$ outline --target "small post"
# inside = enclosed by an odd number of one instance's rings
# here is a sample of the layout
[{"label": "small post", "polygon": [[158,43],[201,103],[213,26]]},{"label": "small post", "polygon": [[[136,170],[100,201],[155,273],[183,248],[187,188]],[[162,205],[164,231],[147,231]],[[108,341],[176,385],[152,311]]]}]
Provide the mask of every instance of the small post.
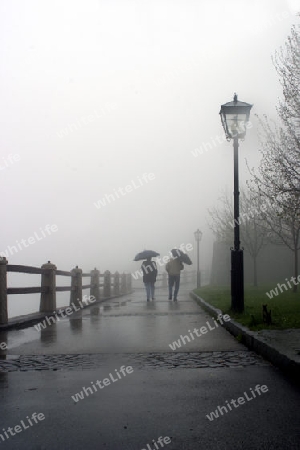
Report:
[{"label": "small post", "polygon": [[120,293],[120,277],[119,272],[116,271],[114,275],[114,295],[118,296]]},{"label": "small post", "polygon": [[126,288],[126,275],[124,272],[121,276],[121,292],[122,294],[126,294],[127,293]]},{"label": "small post", "polygon": [[78,266],[75,267],[75,268],[71,270],[71,277],[72,275],[71,282],[71,286],[70,303],[70,307],[73,303],[76,306],[80,307],[80,303],[78,302],[82,302],[82,269],[78,268]]},{"label": "small post", "polygon": [[105,298],[110,298],[111,296],[111,275],[110,271],[106,270],[104,274],[104,281],[103,294]]},{"label": "small post", "polygon": [[40,308],[40,312],[43,313],[53,312],[56,308],[56,271],[57,267],[49,261],[40,267],[45,270],[41,277],[41,287]]},{"label": "small post", "polygon": [[8,322],[7,301],[7,264],[8,262],[5,257],[0,257],[0,324],[7,324]]},{"label": "small post", "polygon": [[126,277],[126,283],[127,289],[127,293],[131,293],[132,289],[131,282],[131,274],[127,274]]},{"label": "small post", "polygon": [[94,296],[96,300],[96,301],[100,300],[100,288],[99,284],[100,280],[100,271],[95,268],[95,269],[91,271],[91,282],[90,295],[91,297]]}]

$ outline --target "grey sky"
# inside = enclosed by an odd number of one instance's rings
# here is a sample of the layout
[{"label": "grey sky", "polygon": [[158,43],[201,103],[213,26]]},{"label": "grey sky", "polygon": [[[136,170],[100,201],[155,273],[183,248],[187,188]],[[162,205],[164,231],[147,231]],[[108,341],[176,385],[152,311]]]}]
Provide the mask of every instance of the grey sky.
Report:
[{"label": "grey sky", "polygon": [[[59,230],[7,257],[10,263],[40,266],[49,259],[66,271],[78,264],[86,271],[96,266],[101,270],[136,270],[140,265],[132,262],[134,255],[145,248],[152,248],[164,255],[175,245],[194,242],[193,232],[199,227],[203,230],[203,265],[209,260],[213,239],[206,226],[207,208],[213,206],[224,187],[232,191],[233,179],[232,142],[219,144],[195,158],[191,151],[223,134],[219,114],[220,105],[231,100],[236,90],[240,100],[254,104],[252,115],[253,126],[240,148],[241,184],[248,177],[244,157],[254,166],[259,158],[254,113],[275,115],[275,107],[282,90],[270,57],[285,41],[296,18],[297,2],[272,0],[248,1],[241,0],[173,1],[82,1],[2,1],[0,5],[1,61],[0,81],[1,99],[0,119],[2,216],[1,251],[37,233],[48,224],[56,224]],[[156,177],[99,208],[93,203],[151,173]],[[9,155],[19,155],[19,161],[10,162]]]}]

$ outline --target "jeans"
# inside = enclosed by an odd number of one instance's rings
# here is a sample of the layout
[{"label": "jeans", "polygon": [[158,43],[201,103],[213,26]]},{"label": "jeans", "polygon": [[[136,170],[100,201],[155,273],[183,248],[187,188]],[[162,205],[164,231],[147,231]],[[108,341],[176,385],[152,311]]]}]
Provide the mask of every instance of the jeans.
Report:
[{"label": "jeans", "polygon": [[172,293],[173,285],[175,285],[174,292],[174,300],[178,299],[177,298],[178,293],[180,284],[180,275],[169,275],[168,281],[169,287],[169,297],[172,298]]},{"label": "jeans", "polygon": [[147,300],[151,298],[154,299],[155,287],[155,283],[153,282],[145,282],[144,284],[146,289],[147,299]]}]

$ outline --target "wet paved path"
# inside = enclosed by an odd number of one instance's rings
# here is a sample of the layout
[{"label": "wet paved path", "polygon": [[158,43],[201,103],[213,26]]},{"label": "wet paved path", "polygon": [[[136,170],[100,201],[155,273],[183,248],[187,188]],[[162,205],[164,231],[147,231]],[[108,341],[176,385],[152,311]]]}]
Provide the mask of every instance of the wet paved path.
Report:
[{"label": "wet paved path", "polygon": [[[138,290],[131,295],[99,304],[77,312],[65,319],[61,319],[50,325],[45,322],[45,328],[38,331],[38,324],[25,329],[0,333],[0,341],[6,341],[8,348],[5,361],[0,359],[0,370],[52,370],[102,367],[111,357],[117,355],[139,366],[158,367],[168,368],[173,367],[211,367],[244,366],[250,364],[261,364],[263,360],[242,346],[207,314],[188,295],[189,290],[181,288],[182,300],[177,302],[167,300],[165,290],[157,290],[156,301],[145,302],[144,291]],[[206,325],[208,332],[199,336],[188,332]],[[182,346],[173,351],[169,345],[178,340]],[[180,340],[180,335],[189,337],[184,340]]]},{"label": "wet paved path", "polygon": [[[0,342],[7,340],[8,350],[7,354],[25,355],[107,353],[170,352],[169,344],[180,338],[180,334],[187,335],[189,330],[204,326],[208,320],[212,329],[213,319],[200,308],[188,295],[189,290],[182,288],[180,292],[182,300],[177,302],[168,301],[165,290],[157,290],[156,301],[145,302],[144,290],[136,290],[134,294],[100,304],[74,313],[66,319],[61,319],[54,324],[48,325],[44,330],[38,331],[34,326],[21,330],[9,331],[6,336],[0,332]],[[216,328],[181,347],[180,352],[205,351],[222,351],[241,350],[240,345],[223,328]]]},{"label": "wet paved path", "polygon": [[[161,436],[170,436],[171,443],[164,446],[169,450],[218,449],[245,450],[300,449],[299,418],[300,392],[274,367],[236,341],[225,329],[218,327],[172,351],[168,345],[195,328],[199,328],[214,321],[188,296],[188,291],[181,287],[181,300],[177,303],[169,302],[163,290],[157,290],[157,301],[146,303],[143,291],[137,291],[132,295],[85,309],[38,332],[34,327],[0,334],[0,340],[8,343],[7,356],[0,360],[0,403],[3,412],[0,417],[0,431],[15,426],[34,412],[43,413],[45,420],[2,441],[0,433],[0,445],[5,449],[44,450],[56,449],[157,450],[152,441]],[[268,392],[224,414],[211,422],[206,416],[227,402],[250,392],[257,384],[267,385]],[[132,366],[133,372],[75,402],[72,396],[95,383],[119,372],[122,365]]]}]

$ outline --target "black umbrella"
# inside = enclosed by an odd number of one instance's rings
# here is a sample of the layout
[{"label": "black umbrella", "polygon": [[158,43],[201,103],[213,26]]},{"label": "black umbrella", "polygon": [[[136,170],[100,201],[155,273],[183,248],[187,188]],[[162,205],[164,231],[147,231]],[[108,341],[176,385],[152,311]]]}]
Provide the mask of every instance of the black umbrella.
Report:
[{"label": "black umbrella", "polygon": [[150,257],[155,257],[160,255],[160,254],[152,250],[145,250],[139,253],[135,256],[134,261],[137,261],[144,260]]},{"label": "black umbrella", "polygon": [[188,265],[192,265],[192,262],[188,255],[179,249],[172,249],[171,252],[174,257],[179,259],[182,263],[184,263]]}]

